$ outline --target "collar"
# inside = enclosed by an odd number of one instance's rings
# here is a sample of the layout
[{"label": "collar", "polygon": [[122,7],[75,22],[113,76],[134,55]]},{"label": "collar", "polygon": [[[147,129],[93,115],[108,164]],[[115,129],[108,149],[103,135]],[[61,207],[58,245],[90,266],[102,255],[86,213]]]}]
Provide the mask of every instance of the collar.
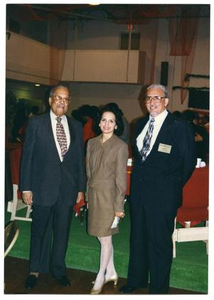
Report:
[{"label": "collar", "polygon": [[[53,120],[56,121],[57,116],[54,114],[52,110],[50,110],[50,115],[52,122]],[[64,121],[66,120],[66,116],[64,115],[61,116],[63,122]]]},{"label": "collar", "polygon": [[152,117],[150,114],[149,119],[150,122],[151,118],[154,118],[155,120],[155,124],[162,122],[166,117],[168,113],[169,112],[165,109],[164,111],[155,117]]}]

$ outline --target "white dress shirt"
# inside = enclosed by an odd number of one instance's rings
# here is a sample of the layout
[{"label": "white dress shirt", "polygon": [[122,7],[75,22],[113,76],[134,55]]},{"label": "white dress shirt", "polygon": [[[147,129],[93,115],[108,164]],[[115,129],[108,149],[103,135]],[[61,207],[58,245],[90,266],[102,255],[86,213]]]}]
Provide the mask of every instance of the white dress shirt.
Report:
[{"label": "white dress shirt", "polygon": [[[56,121],[57,116],[50,110],[50,115],[52,128],[55,142],[60,159],[62,161],[61,151],[60,146],[57,140],[56,132],[56,128],[57,120]],[[69,148],[70,142],[70,133],[66,116],[64,115],[60,117],[62,118],[61,123],[63,125],[67,141],[67,149]]]},{"label": "white dress shirt", "polygon": [[[163,112],[158,115],[159,116],[154,117],[155,120],[154,124],[154,128],[150,144],[150,148],[148,152],[147,151],[147,156],[148,156],[152,149],[157,137],[163,123],[169,111],[165,110]],[[139,152],[142,148],[143,146],[143,141],[149,126],[150,121],[152,117],[150,114],[149,119],[142,131],[138,136],[136,141]]]}]

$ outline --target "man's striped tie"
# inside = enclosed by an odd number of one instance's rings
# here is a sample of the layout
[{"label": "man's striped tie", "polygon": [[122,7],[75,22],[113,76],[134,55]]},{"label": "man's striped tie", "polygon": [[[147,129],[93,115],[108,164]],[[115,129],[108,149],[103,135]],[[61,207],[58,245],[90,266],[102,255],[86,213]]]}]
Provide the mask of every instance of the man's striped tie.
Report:
[{"label": "man's striped tie", "polygon": [[150,149],[150,144],[153,132],[154,127],[154,123],[155,119],[153,118],[151,118],[148,129],[144,138],[143,142],[143,146],[141,150],[140,151],[142,157],[142,161],[143,163],[146,159],[147,155],[147,153]]},{"label": "man's striped tie", "polygon": [[57,122],[56,127],[56,132],[57,140],[60,146],[62,159],[64,159],[64,155],[66,154],[67,150],[67,141],[66,136],[63,125],[61,122],[62,118],[58,117],[56,118]]}]

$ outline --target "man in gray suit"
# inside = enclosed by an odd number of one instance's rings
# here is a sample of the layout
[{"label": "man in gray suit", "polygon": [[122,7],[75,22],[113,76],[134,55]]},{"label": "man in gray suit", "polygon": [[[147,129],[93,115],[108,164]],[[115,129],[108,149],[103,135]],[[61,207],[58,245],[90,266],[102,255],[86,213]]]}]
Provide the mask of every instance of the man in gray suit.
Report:
[{"label": "man in gray suit", "polygon": [[167,294],[169,288],[170,270],[172,262],[172,235],[174,228],[174,220],[177,214],[177,210],[182,204],[182,189],[190,177],[196,165],[194,134],[189,124],[183,120],[175,118],[166,108],[169,102],[168,93],[165,87],[161,85],[152,85],[147,88],[145,100],[145,105],[150,115],[138,121],[136,131],[136,139],[133,171],[131,181],[130,209],[131,219],[130,254],[127,285],[123,286],[120,290],[123,293],[128,294],[134,291],[139,287],[147,287],[150,277],[150,294]]},{"label": "man in gray suit", "polygon": [[32,205],[33,210],[32,217],[29,274],[25,282],[26,288],[33,288],[37,281],[40,273],[47,273],[51,269],[52,275],[58,280],[61,285],[66,286],[70,285],[70,282],[66,275],[66,270],[65,259],[68,242],[73,206],[80,201],[85,191],[85,171],[84,156],[81,124],[65,115],[68,110],[70,99],[69,91],[67,87],[59,85],[53,88],[50,93],[49,102],[51,108],[49,113],[31,118],[27,128],[21,164],[21,189],[23,197],[23,201],[28,205]]}]

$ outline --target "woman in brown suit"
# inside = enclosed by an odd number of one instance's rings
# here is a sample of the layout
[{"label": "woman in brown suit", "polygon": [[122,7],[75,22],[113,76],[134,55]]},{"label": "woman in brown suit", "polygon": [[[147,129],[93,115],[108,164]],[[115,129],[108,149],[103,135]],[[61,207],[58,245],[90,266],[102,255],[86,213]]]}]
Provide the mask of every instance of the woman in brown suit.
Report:
[{"label": "woman in brown suit", "polygon": [[118,277],[114,265],[112,239],[112,235],[118,232],[118,226],[111,228],[115,217],[122,218],[125,216],[123,210],[127,179],[126,178],[126,173],[128,154],[128,146],[116,135],[120,135],[123,129],[123,122],[119,114],[106,106],[101,110],[99,126],[102,133],[98,136],[89,140],[87,148],[86,167],[87,165],[87,190],[88,212],[88,233],[93,236],[97,237],[101,245],[100,264],[100,268],[90,294],[99,294],[102,290],[103,285],[107,282],[112,281],[117,285]]}]

